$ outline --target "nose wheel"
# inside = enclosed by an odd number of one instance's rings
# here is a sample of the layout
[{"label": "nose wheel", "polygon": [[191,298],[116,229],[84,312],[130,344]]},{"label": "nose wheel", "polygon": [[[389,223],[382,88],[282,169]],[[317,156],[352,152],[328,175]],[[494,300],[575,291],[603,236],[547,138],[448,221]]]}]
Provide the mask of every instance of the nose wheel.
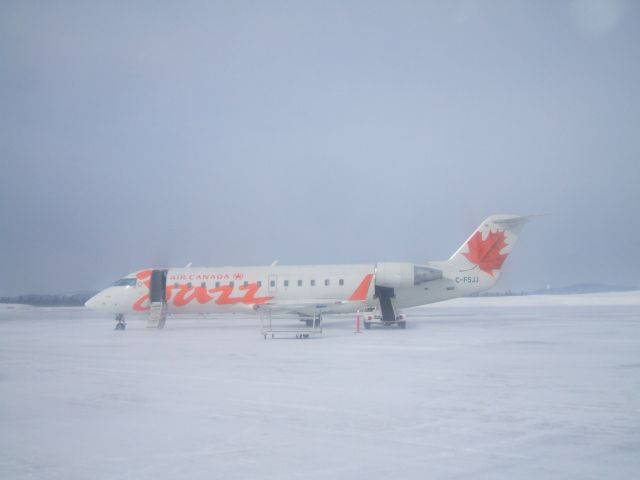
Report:
[{"label": "nose wheel", "polygon": [[126,324],[124,314],[120,313],[115,315],[115,319],[117,323],[116,322],[115,330],[125,330],[126,328]]}]

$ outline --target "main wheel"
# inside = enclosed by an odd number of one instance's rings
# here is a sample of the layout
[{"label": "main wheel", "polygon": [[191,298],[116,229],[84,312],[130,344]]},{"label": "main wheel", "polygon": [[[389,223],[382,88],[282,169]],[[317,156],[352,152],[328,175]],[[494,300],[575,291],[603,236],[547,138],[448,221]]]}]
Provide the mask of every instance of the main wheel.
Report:
[{"label": "main wheel", "polygon": [[367,321],[363,322],[364,324],[364,328],[366,329],[370,329],[371,327],[371,322],[368,322]]},{"label": "main wheel", "polygon": [[404,321],[399,321],[397,322],[397,326],[401,329],[405,329],[406,327],[406,321],[402,320]]},{"label": "main wheel", "polygon": [[115,329],[116,330],[125,330],[126,326],[124,323],[117,323]]}]

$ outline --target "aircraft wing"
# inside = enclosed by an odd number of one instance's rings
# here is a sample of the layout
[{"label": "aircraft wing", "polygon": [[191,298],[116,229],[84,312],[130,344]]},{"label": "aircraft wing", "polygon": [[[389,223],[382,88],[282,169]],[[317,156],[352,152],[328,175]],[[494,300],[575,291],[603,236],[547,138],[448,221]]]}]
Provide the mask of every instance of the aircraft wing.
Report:
[{"label": "aircraft wing", "polygon": [[255,311],[265,310],[263,311],[269,310],[273,312],[284,313],[293,313],[305,315],[313,315],[314,311],[321,314],[324,311],[328,311],[345,304],[352,303],[351,301],[338,299],[324,299],[320,301],[316,299],[270,302],[253,306]]}]

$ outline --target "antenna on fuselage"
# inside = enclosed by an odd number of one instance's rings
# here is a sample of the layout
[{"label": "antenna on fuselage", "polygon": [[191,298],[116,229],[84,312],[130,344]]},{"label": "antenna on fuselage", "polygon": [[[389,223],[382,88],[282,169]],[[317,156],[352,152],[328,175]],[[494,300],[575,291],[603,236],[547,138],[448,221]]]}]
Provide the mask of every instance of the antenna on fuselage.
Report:
[{"label": "antenna on fuselage", "polygon": [[278,260],[274,260],[270,266],[276,266],[278,264]]}]

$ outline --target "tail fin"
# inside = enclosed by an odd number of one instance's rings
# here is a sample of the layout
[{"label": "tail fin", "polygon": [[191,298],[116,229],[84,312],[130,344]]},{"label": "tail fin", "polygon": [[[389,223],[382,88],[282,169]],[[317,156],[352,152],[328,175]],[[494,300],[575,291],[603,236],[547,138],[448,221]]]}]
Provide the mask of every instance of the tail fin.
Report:
[{"label": "tail fin", "polygon": [[461,287],[465,287],[471,291],[479,291],[487,289],[493,286],[499,278],[503,264],[515,245],[523,226],[531,218],[527,216],[504,215],[493,215],[485,220],[446,262],[442,262],[447,277],[454,281]]}]

